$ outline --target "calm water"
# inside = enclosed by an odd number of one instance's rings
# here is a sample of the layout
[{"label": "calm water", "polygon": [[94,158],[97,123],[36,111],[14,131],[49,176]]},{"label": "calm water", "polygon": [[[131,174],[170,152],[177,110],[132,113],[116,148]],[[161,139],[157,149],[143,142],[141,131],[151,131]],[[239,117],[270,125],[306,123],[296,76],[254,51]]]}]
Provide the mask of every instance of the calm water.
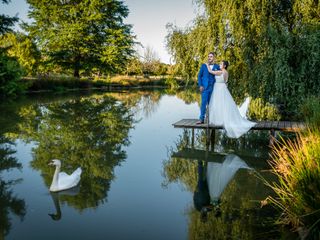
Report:
[{"label": "calm water", "polygon": [[[271,192],[256,175],[261,174],[269,180],[272,176],[266,171],[269,167],[266,161],[268,154],[266,134],[253,132],[236,141],[227,140],[222,133],[218,133],[214,149],[206,152],[203,132],[196,130],[194,145],[191,140],[191,132],[173,128],[171,124],[183,118],[197,118],[199,109],[197,100],[198,96],[187,93],[171,94],[157,91],[149,92],[128,92],[101,93],[66,96],[30,96],[14,102],[1,104],[0,161],[0,239],[180,239],[273,239],[280,234],[272,224],[273,210],[267,207],[260,208],[260,201],[266,198]],[[62,159],[62,171],[70,173],[80,165],[83,170],[80,186],[69,191],[51,194],[49,190],[54,170],[48,163],[53,158]]]}]

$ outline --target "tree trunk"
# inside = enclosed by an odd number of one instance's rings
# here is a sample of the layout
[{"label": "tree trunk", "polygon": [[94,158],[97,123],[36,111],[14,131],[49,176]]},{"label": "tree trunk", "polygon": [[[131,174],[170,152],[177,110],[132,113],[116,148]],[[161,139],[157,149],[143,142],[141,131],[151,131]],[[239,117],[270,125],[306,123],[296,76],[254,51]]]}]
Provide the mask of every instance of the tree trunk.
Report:
[{"label": "tree trunk", "polygon": [[74,65],[74,77],[79,78],[80,76],[79,72],[80,70],[80,57],[76,57]]},{"label": "tree trunk", "polygon": [[73,76],[77,78],[80,78],[79,71],[79,69],[74,69],[74,75]]}]

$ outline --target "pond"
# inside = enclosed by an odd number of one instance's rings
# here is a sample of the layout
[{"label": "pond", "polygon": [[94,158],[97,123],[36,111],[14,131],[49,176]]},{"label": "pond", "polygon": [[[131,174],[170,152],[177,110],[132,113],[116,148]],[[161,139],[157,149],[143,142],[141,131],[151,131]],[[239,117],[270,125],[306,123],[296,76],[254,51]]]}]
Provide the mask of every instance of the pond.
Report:
[{"label": "pond", "polygon": [[[117,92],[102,92],[65,95],[33,95],[11,102],[1,103],[0,162],[0,239],[187,239],[274,239],[283,234],[278,227],[273,225],[274,209],[268,206],[261,208],[261,201],[273,192],[262,182],[261,178],[272,179],[273,177],[268,171],[268,143],[267,132],[251,132],[238,140],[228,140],[221,131],[217,133],[216,141],[213,149],[207,150],[204,143],[205,135],[202,131],[195,131],[195,144],[190,144],[191,132],[173,128],[172,123],[184,118],[196,118],[199,112],[198,95],[186,92],[172,93],[164,91],[121,91]],[[79,187],[56,193],[50,193],[49,189],[54,171],[54,167],[48,165],[51,159],[61,159],[63,172],[71,173],[79,166],[83,169]]]}]

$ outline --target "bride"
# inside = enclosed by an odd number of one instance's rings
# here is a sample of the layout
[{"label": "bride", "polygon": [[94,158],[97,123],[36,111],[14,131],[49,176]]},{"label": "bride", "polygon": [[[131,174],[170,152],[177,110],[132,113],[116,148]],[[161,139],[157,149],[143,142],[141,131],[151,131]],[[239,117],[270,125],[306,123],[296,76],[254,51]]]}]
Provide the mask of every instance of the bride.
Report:
[{"label": "bride", "polygon": [[220,70],[214,71],[211,70],[207,63],[208,70],[210,73],[215,75],[216,80],[214,86],[213,92],[209,104],[209,118],[210,124],[218,125],[223,126],[226,131],[227,136],[231,138],[238,138],[249,131],[256,123],[250,121],[246,119],[246,113],[248,109],[249,103],[249,98],[247,98],[243,104],[238,108],[231,95],[226,85],[228,78],[228,73],[227,69],[229,64],[227,61],[222,61],[220,64]]}]

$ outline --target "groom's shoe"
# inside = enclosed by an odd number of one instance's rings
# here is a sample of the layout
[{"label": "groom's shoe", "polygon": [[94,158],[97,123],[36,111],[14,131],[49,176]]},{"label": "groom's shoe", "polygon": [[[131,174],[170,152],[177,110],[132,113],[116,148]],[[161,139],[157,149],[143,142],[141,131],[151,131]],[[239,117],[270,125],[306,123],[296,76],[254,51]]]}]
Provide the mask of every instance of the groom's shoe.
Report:
[{"label": "groom's shoe", "polygon": [[195,123],[198,124],[204,124],[204,121],[203,120],[199,120]]}]

